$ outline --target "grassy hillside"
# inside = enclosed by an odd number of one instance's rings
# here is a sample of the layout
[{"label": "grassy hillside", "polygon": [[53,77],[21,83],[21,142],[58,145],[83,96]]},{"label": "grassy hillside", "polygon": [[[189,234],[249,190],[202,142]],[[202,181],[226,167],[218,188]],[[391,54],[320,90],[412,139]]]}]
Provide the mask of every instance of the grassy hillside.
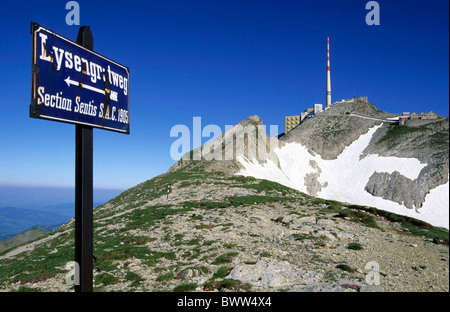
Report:
[{"label": "grassy hillside", "polygon": [[25,242],[27,242],[33,240],[46,234],[48,232],[43,229],[38,228],[34,228],[25,232],[12,237],[0,242],[0,252],[4,251],[4,250],[12,248]]},{"label": "grassy hillside", "polygon": [[[94,291],[280,291],[327,284],[345,290],[343,279],[361,288],[365,278],[364,265],[375,258],[382,266],[383,274],[391,277],[390,283],[383,284],[384,290],[401,290],[406,278],[411,283],[409,287],[420,291],[428,288],[426,281],[420,278],[414,281],[406,273],[398,276],[399,270],[409,271],[411,263],[424,266],[431,270],[448,264],[438,258],[448,252],[448,231],[434,228],[426,224],[373,209],[318,199],[272,182],[239,176],[229,176],[220,172],[210,173],[198,169],[190,171],[178,171],[164,174],[131,188],[94,211]],[[71,291],[74,287],[66,284],[67,269],[66,264],[74,259],[74,222],[69,223],[34,242],[0,253],[0,289],[8,291]],[[261,281],[236,278],[239,267],[257,268],[268,262],[296,272],[295,279],[289,275],[283,276],[284,280],[265,278]],[[448,271],[430,278],[438,289],[448,290]],[[423,253],[423,259],[418,262],[413,256],[418,252]],[[391,254],[392,247],[398,251],[398,257]],[[168,185],[173,189],[167,197]]]}]

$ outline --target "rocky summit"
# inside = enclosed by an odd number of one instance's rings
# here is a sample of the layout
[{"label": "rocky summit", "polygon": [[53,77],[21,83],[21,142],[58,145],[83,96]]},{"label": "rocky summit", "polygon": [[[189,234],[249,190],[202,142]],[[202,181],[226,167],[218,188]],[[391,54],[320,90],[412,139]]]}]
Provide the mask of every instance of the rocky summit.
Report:
[{"label": "rocky summit", "polygon": [[[279,138],[268,137],[258,116],[249,117],[211,142],[190,152],[163,174],[129,189],[107,203],[94,209],[94,291],[202,292],[410,292],[449,291],[449,229],[418,218],[423,215],[434,216],[448,215],[448,194],[439,189],[448,184],[448,118],[415,127],[402,127],[385,122],[396,115],[384,113],[367,103],[342,103],[320,113]],[[60,228],[34,240],[0,252],[0,291],[73,291],[74,219]],[[397,210],[381,209],[377,204],[389,202],[401,207]]]},{"label": "rocky summit", "polygon": [[[251,152],[236,154],[236,159],[240,168],[235,174],[271,180],[293,188],[313,196],[355,204],[369,206],[418,219],[437,226],[449,229],[449,119],[439,116],[435,119],[423,120],[415,124],[400,125],[395,121],[400,116],[379,111],[373,104],[357,100],[334,103],[331,107],[305,120],[290,132],[281,136],[276,141],[271,138],[258,139],[262,136],[261,130],[253,134],[248,131],[250,137],[255,136],[253,140],[248,139],[250,150],[258,151],[255,157]],[[219,138],[219,142],[225,139]]]}]

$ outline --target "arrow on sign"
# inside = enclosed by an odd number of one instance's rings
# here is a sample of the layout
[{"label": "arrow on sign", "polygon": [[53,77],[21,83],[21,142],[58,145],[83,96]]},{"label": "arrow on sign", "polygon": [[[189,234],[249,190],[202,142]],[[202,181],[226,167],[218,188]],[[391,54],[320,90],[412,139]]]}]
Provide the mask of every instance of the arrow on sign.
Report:
[{"label": "arrow on sign", "polygon": [[86,84],[81,83],[70,79],[70,76],[68,76],[64,81],[66,82],[68,86],[72,85],[76,86],[80,86],[86,89],[97,92],[104,95],[107,93],[110,94],[110,99],[117,102],[117,92],[109,90],[108,89],[104,90],[93,87]]},{"label": "arrow on sign", "polygon": [[64,80],[68,85],[70,88],[70,85],[79,86],[83,87],[83,88],[87,89],[100,93],[104,95],[105,93],[105,91],[88,85],[87,84],[83,84],[79,82],[71,80],[69,75],[69,77],[68,78]]}]

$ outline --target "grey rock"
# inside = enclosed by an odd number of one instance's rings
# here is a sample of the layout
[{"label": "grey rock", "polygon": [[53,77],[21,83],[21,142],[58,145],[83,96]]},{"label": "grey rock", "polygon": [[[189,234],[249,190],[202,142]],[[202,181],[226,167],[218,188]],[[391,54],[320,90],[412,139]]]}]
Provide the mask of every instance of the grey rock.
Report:
[{"label": "grey rock", "polygon": [[321,219],[317,221],[317,225],[324,226],[329,226],[333,224],[333,221],[329,219]]},{"label": "grey rock", "polygon": [[300,225],[306,223],[312,224],[316,224],[316,217],[312,216],[308,216],[310,217],[305,217],[297,219],[296,218],[293,222],[293,225]]},{"label": "grey rock", "polygon": [[355,234],[354,233],[350,233],[341,231],[335,231],[335,233],[339,239],[347,239],[349,240],[354,238],[355,236]]},{"label": "grey rock", "polygon": [[318,230],[317,235],[322,236],[331,241],[335,241],[336,240],[336,236],[335,236],[331,233],[328,231],[319,231]]},{"label": "grey rock", "polygon": [[200,276],[198,277],[194,277],[190,279],[190,280],[198,285],[201,285],[207,282],[208,281],[208,277]]},{"label": "grey rock", "polygon": [[376,154],[387,157],[414,158],[427,165],[419,174],[419,176],[413,181],[403,176],[396,172],[392,174],[382,173],[375,173],[370,179],[366,187],[366,191],[373,195],[399,203],[403,203],[406,207],[420,209],[428,192],[432,189],[447,182],[449,173],[449,119],[441,118],[418,127],[406,127],[404,132],[386,139],[385,136],[389,129],[389,126],[383,126],[376,132],[368,146],[363,153],[362,157],[372,154]]},{"label": "grey rock", "polygon": [[190,278],[194,277],[194,271],[191,269],[187,269],[182,273],[184,273],[184,277],[186,278]]},{"label": "grey rock", "polygon": [[373,286],[358,282],[346,281],[343,280],[336,283],[329,283],[309,285],[296,285],[291,288],[289,292],[383,292],[379,287],[373,285]]},{"label": "grey rock", "polygon": [[268,259],[262,259],[253,265],[243,264],[239,264],[233,268],[227,278],[239,280],[245,283],[249,283],[253,285],[272,288],[277,288],[292,285],[299,279],[299,273],[295,270],[292,267],[288,262],[274,262]]},{"label": "grey rock", "polygon": [[356,292],[356,290],[345,289],[339,285],[335,284],[327,283],[329,284],[308,285],[296,285],[290,289],[290,292]]}]

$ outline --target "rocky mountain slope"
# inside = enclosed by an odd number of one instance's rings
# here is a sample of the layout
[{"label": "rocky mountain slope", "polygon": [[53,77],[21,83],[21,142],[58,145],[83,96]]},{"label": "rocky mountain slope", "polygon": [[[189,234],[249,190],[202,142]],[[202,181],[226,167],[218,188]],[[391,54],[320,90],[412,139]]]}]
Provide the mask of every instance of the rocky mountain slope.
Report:
[{"label": "rocky mountain slope", "polygon": [[[294,291],[449,291],[448,231],[435,228],[419,221],[374,209],[315,198],[274,182],[216,172],[198,166],[194,169],[166,173],[130,189],[94,210],[94,279],[95,291]],[[74,259],[74,220],[40,239],[0,253],[0,290],[5,291],[72,291],[73,287],[65,281],[70,272],[67,264]],[[173,191],[167,196],[166,191],[169,185]]]},{"label": "rocky mountain slope", "polygon": [[336,159],[343,150],[371,128],[382,123],[380,120],[356,117],[346,113],[351,113],[363,116],[385,119],[396,116],[379,110],[372,104],[360,101],[347,101],[345,102],[337,102],[330,107],[311,118],[307,119],[297,127],[279,139],[284,143],[300,143],[313,153],[320,155],[323,159],[328,160]]}]

